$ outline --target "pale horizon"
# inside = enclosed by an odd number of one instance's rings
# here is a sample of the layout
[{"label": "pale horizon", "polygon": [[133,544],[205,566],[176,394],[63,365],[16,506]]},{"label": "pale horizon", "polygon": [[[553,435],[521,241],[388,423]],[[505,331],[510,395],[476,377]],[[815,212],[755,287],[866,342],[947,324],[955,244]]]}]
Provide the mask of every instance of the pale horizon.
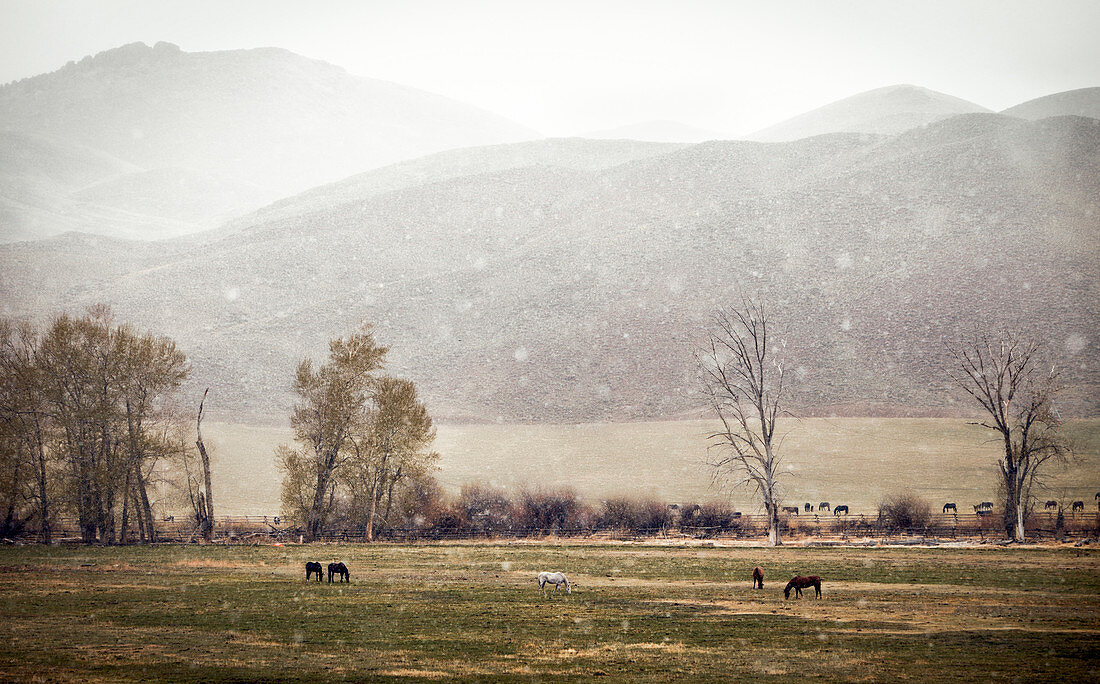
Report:
[{"label": "pale horizon", "polygon": [[189,53],[274,46],[339,66],[358,76],[384,80],[443,95],[506,117],[549,137],[570,136],[664,120],[729,136],[746,135],[840,99],[881,87],[911,83],[998,111],[1053,93],[1100,85],[1100,43],[1093,38],[1100,25],[1100,4],[1085,2],[1008,2],[834,3],[658,2],[558,3],[547,7],[501,2],[326,3],[319,9],[285,2],[185,3],[114,1],[90,4],[71,2],[26,3],[1,0],[0,9],[0,84],[57,70],[68,62],[133,42],[171,42]]}]

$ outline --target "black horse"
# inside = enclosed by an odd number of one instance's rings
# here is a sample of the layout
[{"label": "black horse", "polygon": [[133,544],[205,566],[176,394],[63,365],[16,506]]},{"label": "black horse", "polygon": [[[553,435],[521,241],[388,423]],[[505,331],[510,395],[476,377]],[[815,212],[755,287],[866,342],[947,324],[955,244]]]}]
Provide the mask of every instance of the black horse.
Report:
[{"label": "black horse", "polygon": [[1083,512],[1084,508],[1084,504],[1083,501],[1073,501],[1071,508],[1071,512],[1075,512],[1079,510]]},{"label": "black horse", "polygon": [[328,564],[328,582],[332,584],[334,575],[340,578],[339,581],[346,582],[350,582],[350,574],[348,569],[342,561]]},{"label": "black horse", "polygon": [[833,508],[833,512],[834,516],[845,515],[849,515],[849,509],[847,505],[839,505]]},{"label": "black horse", "polygon": [[821,598],[821,581],[819,576],[796,576],[789,581],[784,590],[784,597],[788,600],[792,587],[796,593],[796,598],[800,598],[802,594],[801,590],[805,588],[814,587],[816,593],[815,598]]},{"label": "black horse", "polygon": [[818,508],[819,511],[828,511],[830,510],[830,506],[829,502],[825,501],[819,503]]},{"label": "black horse", "polygon": [[307,581],[311,579],[311,577],[315,572],[316,576],[316,581],[322,581],[324,571],[322,565],[318,562],[310,561],[306,563],[306,573]]},{"label": "black horse", "polygon": [[957,508],[955,503],[949,502],[944,504],[942,513],[946,514],[949,510],[957,514]]}]

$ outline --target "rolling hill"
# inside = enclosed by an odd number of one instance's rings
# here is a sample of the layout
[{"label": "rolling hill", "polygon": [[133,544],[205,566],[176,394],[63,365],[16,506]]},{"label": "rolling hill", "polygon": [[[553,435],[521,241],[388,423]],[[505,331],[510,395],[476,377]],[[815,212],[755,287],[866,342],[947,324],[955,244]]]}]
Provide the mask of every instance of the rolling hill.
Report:
[{"label": "rolling hill", "polygon": [[1001,114],[1032,120],[1060,116],[1079,116],[1100,119],[1100,87],[1078,89],[1057,93],[1034,99],[1004,110]]},{"label": "rolling hill", "polygon": [[[5,314],[36,317],[98,301],[111,302],[120,317],[175,337],[194,360],[196,386],[212,386],[223,416],[282,420],[290,407],[290,378],[298,358],[323,354],[327,340],[369,319],[391,351],[390,369],[417,380],[435,417],[455,421],[569,422],[691,416],[702,403],[692,354],[716,308],[737,302],[742,294],[768,298],[784,341],[793,407],[803,413],[865,415],[959,413],[946,379],[947,343],[971,332],[1017,325],[1042,335],[1066,370],[1065,410],[1094,416],[1100,408],[1100,347],[1094,331],[1100,310],[1100,122],[1074,116],[1031,121],[991,114],[967,114],[894,135],[836,134],[773,144],[739,141],[630,149],[600,141],[546,141],[541,145],[448,152],[451,171],[421,172],[414,162],[306,193],[231,230],[153,244],[64,236],[48,243],[0,246],[0,280]],[[486,172],[479,159],[499,160]]]},{"label": "rolling hill", "polygon": [[747,139],[763,142],[781,142],[830,133],[849,132],[890,135],[899,133],[956,115],[990,111],[974,103],[928,89],[910,85],[894,85],[857,94],[818,108],[752,134]]}]

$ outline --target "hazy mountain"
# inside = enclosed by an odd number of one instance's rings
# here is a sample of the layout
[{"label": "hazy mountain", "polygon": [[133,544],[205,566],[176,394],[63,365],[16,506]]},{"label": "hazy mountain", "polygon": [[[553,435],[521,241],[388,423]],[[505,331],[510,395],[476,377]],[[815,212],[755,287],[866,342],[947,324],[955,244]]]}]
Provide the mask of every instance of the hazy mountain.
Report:
[{"label": "hazy mountain", "polygon": [[1093,87],[1061,92],[1034,99],[1004,110],[1001,114],[1032,120],[1058,116],[1080,116],[1100,119],[1100,87]]},{"label": "hazy mountain", "polygon": [[659,120],[636,123],[615,128],[588,132],[579,137],[595,139],[621,139],[660,142],[683,143],[697,143],[706,141],[727,138],[731,136],[673,121]]},{"label": "hazy mountain", "polygon": [[[31,211],[26,217],[20,211],[21,197],[3,197],[19,233],[51,234],[74,227],[95,232],[110,232],[112,223],[122,223],[116,234],[132,234],[146,224],[152,238],[209,227],[227,214],[242,214],[285,195],[376,167],[446,149],[529,139],[539,135],[500,117],[434,94],[387,82],[353,76],[341,68],[275,48],[189,53],[164,42],[151,48],[138,42],[75,61],[54,72],[0,86],[0,130],[43,136],[59,142],[97,150],[133,166],[138,175],[122,180],[112,173],[85,180],[105,184],[75,199],[60,191],[50,203],[65,207],[63,220],[52,222]],[[4,228],[0,239],[13,239],[15,231]],[[89,203],[91,207],[85,216],[78,210]]]},{"label": "hazy mountain", "polygon": [[931,90],[910,85],[896,85],[864,92],[821,107],[747,136],[749,140],[768,142],[790,141],[812,136],[840,132],[852,132],[878,134],[895,134],[953,116],[966,113],[985,112],[989,110],[974,103]]},{"label": "hazy mountain", "polygon": [[1100,408],[1100,349],[1095,330],[1100,303],[1100,122],[1071,116],[1031,122],[986,113],[956,117],[896,135],[837,134],[778,144],[726,141],[677,148],[603,167],[530,165],[395,185],[384,193],[368,182],[365,196],[325,207],[303,200],[300,212],[273,212],[252,225],[196,244],[194,238],[149,245],[67,236],[49,243],[0,246],[0,282],[7,314],[39,316],[101,300],[112,303],[120,317],[175,337],[194,360],[196,386],[211,386],[222,412],[281,418],[288,414],[293,366],[304,355],[322,356],[327,340],[369,319],[392,350],[391,368],[418,381],[437,418],[548,421],[627,419],[684,415],[702,404],[692,355],[715,308],[737,302],[742,293],[768,297],[783,337],[793,403],[803,411],[861,414],[951,411],[956,393],[946,388],[946,342],[964,333],[1018,324],[1042,334],[1066,369],[1066,412],[1096,414]]}]

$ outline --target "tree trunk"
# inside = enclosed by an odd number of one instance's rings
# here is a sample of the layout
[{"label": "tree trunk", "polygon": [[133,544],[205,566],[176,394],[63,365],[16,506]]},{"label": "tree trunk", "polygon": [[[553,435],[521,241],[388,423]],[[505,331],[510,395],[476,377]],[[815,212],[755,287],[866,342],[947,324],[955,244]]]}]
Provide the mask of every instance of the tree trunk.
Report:
[{"label": "tree trunk", "polygon": [[39,415],[34,413],[35,458],[36,474],[38,489],[40,524],[40,536],[43,544],[49,545],[52,540],[52,530],[49,518],[50,512],[48,499],[46,461],[45,447]]},{"label": "tree trunk", "polygon": [[201,422],[204,402],[208,392],[207,388],[200,403],[197,420],[197,445],[200,455],[204,474],[205,506],[203,512],[203,519],[200,523],[201,531],[204,540],[208,542],[212,540],[214,521],[214,509],[212,499],[212,483],[209,458],[201,434]]},{"label": "tree trunk", "polygon": [[139,513],[144,520],[148,535],[148,541],[152,542],[156,542],[156,532],[154,520],[150,502],[147,491],[146,481],[141,471],[140,466],[135,467],[136,485],[136,491],[139,507]]}]

